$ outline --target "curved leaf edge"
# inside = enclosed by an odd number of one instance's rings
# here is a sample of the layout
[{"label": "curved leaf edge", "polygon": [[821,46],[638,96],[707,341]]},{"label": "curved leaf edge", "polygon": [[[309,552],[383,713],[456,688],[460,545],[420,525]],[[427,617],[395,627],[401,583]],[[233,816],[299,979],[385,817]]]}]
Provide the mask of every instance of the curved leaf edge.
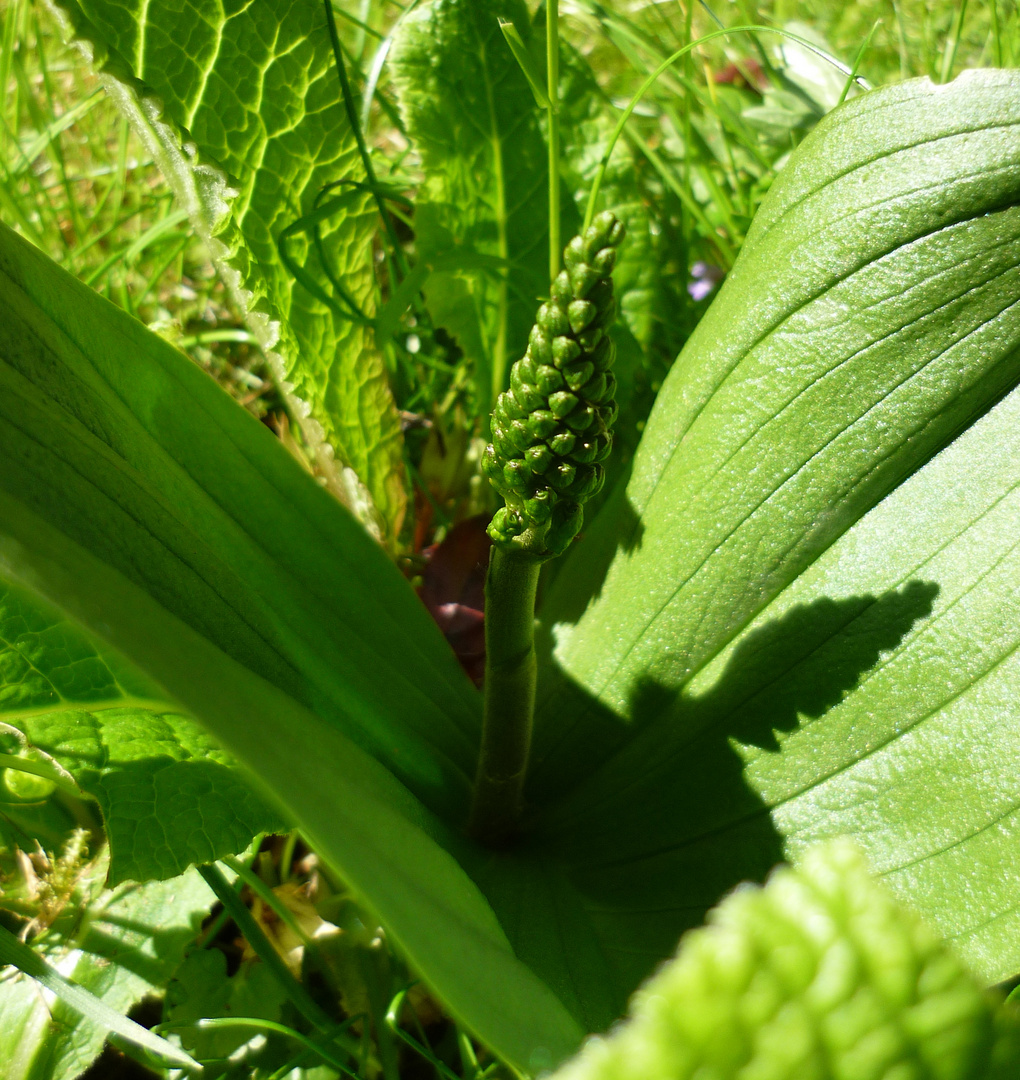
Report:
[{"label": "curved leaf edge", "polygon": [[77,49],[148,151],[209,252],[210,258],[266,359],[289,413],[298,419],[310,459],[330,490],[381,544],[385,538],[382,516],[364,481],[341,459],[321,422],[312,415],[312,404],[296,395],[294,383],[287,378],[286,362],[278,347],[286,334],[286,328],[273,310],[266,287],[233,216],[232,201],[238,194],[227,171],[208,154],[203,154],[166,112],[161,98],[131,73],[128,63],[102,37],[73,0],[45,0],[57,20],[67,43]]}]

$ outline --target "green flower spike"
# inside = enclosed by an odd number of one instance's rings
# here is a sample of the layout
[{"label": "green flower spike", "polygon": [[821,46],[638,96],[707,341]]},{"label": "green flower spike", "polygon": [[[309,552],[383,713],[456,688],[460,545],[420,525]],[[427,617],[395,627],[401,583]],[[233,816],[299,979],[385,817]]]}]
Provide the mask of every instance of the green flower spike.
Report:
[{"label": "green flower spike", "polygon": [[598,214],[587,230],[568,244],[564,253],[565,268],[553,281],[550,300],[539,307],[525,356],[512,366],[510,388],[499,396],[491,418],[491,441],[483,455],[482,470],[507,503],[495,514],[488,531],[494,542],[505,550],[522,552],[544,560],[562,553],[581,528],[583,503],[603,487],[604,462],[612,448],[611,428],[618,410],[614,399],[616,381],[611,371],[616,349],[607,335],[616,313],[611,274],[625,225],[609,211]]}]

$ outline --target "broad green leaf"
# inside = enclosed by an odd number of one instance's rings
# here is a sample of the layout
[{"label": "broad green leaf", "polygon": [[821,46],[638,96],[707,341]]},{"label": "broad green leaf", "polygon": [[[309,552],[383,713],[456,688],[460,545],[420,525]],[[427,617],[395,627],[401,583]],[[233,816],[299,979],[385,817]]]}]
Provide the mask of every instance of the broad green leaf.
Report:
[{"label": "broad green leaf", "polygon": [[177,351],[61,274],[8,230],[0,233],[0,294],[4,299],[0,352],[4,415],[12,417],[0,466],[1,483],[106,559],[237,660],[347,731],[436,804],[463,806],[474,762],[478,698],[431,619],[382,551],[291,457],[274,437]]},{"label": "broad green leaf", "polygon": [[[1016,687],[1009,658],[1020,615],[1015,609],[1010,565],[979,589],[1018,531],[1003,496],[1016,482],[1016,403],[1004,404],[855,524],[867,508],[1019,375],[1020,215],[1003,200],[971,219],[965,197],[1020,175],[1013,114],[1020,111],[1015,73],[973,75],[945,88],[915,83],[860,98],[819,126],[820,136],[886,100],[881,135],[904,140],[902,125],[915,129],[913,157],[955,140],[1003,145],[1000,171],[992,154],[937,154],[914,176],[919,194],[894,201],[856,241],[871,245],[882,224],[897,230],[925,192],[934,218],[949,204],[960,218],[867,264],[857,308],[835,287],[801,307],[765,367],[749,351],[713,394],[699,348],[686,351],[666,396],[672,416],[658,406],[627,494],[611,500],[554,585],[553,618],[571,617],[597,583],[598,560],[616,558],[597,598],[575,628],[557,626],[565,675],[548,675],[536,743],[532,836],[514,856],[494,856],[475,872],[519,953],[593,1029],[725,891],[743,879],[761,879],[789,847],[841,832],[854,834],[876,865],[990,981],[1020,972],[1014,920],[1020,897],[1012,872],[1016,779]],[[643,640],[658,658],[644,669],[630,655],[629,631],[654,598],[679,586],[691,609],[665,610]],[[764,279],[744,322],[735,299],[706,345],[723,355],[731,338],[763,331],[769,300]],[[715,537],[717,545],[687,585],[671,577],[680,561]],[[664,473],[638,529],[631,497],[656,469]],[[591,668],[622,656],[620,673],[598,698]],[[775,198],[814,185],[793,160]],[[978,131],[926,141],[924,125],[951,123]],[[856,208],[882,198],[850,170]],[[854,127],[829,151],[857,155],[864,135]],[[950,187],[955,203],[938,186],[940,168],[974,173]],[[734,638],[757,611],[759,617],[726,653],[712,634]],[[720,522],[737,521],[732,540],[720,543],[714,509]],[[888,153],[863,170],[890,168],[899,155]],[[842,170],[806,153],[806,168]],[[873,357],[866,341],[892,335]],[[705,669],[685,690],[685,668]],[[893,307],[905,328],[890,329]],[[803,287],[791,270],[787,288]]]},{"label": "broad green leaf", "polygon": [[552,993],[513,953],[484,896],[457,862],[469,845],[434,813],[460,827],[477,740],[477,695],[409,585],[354,519],[307,475],[274,437],[186,358],[81,285],[7,230],[0,230],[0,391],[5,453],[0,458],[0,573],[42,593],[150,675],[252,773],[384,925],[394,943],[448,1005],[485,1043],[522,1069],[559,1061],[576,1047],[582,1031]]},{"label": "broad green leaf", "polygon": [[[529,20],[523,0],[433,0],[423,3],[403,19],[395,35],[389,63],[407,130],[420,153],[425,178],[416,200],[415,227],[419,260],[426,262],[459,254],[465,269],[433,273],[425,289],[431,316],[454,336],[479,375],[479,385],[495,399],[509,373],[509,365],[524,352],[538,297],[548,293],[548,189],[546,155],[533,94],[500,29],[500,21],[513,23],[526,46],[531,38]],[[577,214],[567,199],[563,226],[565,238],[576,232]],[[476,270],[479,255],[496,259],[496,270]]]},{"label": "broad green leaf", "polygon": [[[344,108],[321,0],[263,0],[256,4],[222,4],[207,0],[187,6],[106,0],[57,0],[77,39],[86,45],[109,90],[138,131],[213,252],[261,344],[276,365],[279,380],[292,388],[299,417],[311,412],[305,425],[317,467],[343,498],[391,538],[399,531],[406,500],[399,423],[383,364],[367,328],[337,314],[296,281],[278,257],[279,234],[309,213],[326,186],[340,181],[364,182],[364,172]],[[374,300],[372,241],[375,218],[368,195],[359,195],[319,223],[325,247],[347,292],[371,317]],[[329,292],[310,233],[290,237],[287,250]],[[369,491],[367,503],[356,480],[331,461],[330,446]]]},{"label": "broad green leaf", "polygon": [[[195,870],[175,879],[104,890],[88,909],[81,938],[48,940],[44,959],[66,978],[89,992],[117,1013],[125,1014],[148,993],[161,993],[197,933],[213,897]],[[7,968],[0,983],[0,1074],[1,1080],[71,1080],[81,1074],[101,1051],[108,1032],[87,1019],[26,976]]]},{"label": "broad green leaf", "polygon": [[251,771],[300,827],[316,852],[329,862],[386,927],[391,941],[414,969],[422,972],[450,1010],[496,1052],[519,1068],[536,1070],[558,1062],[576,1047],[583,1032],[550,990],[515,956],[485,898],[457,862],[468,855],[466,842],[453,833],[387,771],[338,729],[226,655],[115,571],[36,516],[30,509],[0,490],[0,571],[49,593],[87,626],[103,627],[106,637],[186,704]]},{"label": "broad green leaf", "polygon": [[[1020,393],[1013,393],[844,533],[681,690],[650,677],[640,684],[632,704],[633,723],[607,760],[592,733],[615,731],[621,719],[591,698],[585,705],[591,716],[584,778],[564,785],[542,815],[532,849],[570,883],[576,908],[587,915],[588,957],[601,957],[621,989],[634,984],[725,889],[746,878],[761,879],[776,860],[820,838],[853,835],[896,893],[919,909],[987,982],[999,981],[1020,972],[1020,890],[1012,870],[1020,797],[1015,765],[1020,683],[1016,661],[1020,622],[1016,537],[1020,531]],[[521,924],[536,919],[536,900],[517,911]],[[581,918],[569,922],[576,937]]]},{"label": "broad green leaf", "polygon": [[[1016,764],[1020,691],[1020,553],[1015,542],[1020,530],[1020,395],[1017,391],[871,512],[772,603],[719,659],[690,685],[691,695],[716,695],[717,707],[707,718],[717,731],[728,731],[748,788],[766,808],[788,851],[797,852],[820,838],[852,834],[890,886],[924,915],[987,982],[999,982],[1020,972],[1020,890],[1013,870],[1020,809]],[[699,828],[728,828],[731,810],[721,814],[705,801]],[[739,698],[715,694],[724,668]],[[880,647],[879,662],[861,662],[861,653]],[[776,628],[786,625],[781,644],[765,645]],[[782,671],[783,697],[768,689]],[[848,669],[857,662],[861,675],[854,682]],[[659,743],[658,760],[665,762],[666,745]]]},{"label": "broad green leaf", "polygon": [[911,912],[901,907],[869,875],[860,855],[844,843],[812,849],[797,867],[777,870],[764,889],[743,889],[727,899],[709,916],[709,926],[685,937],[677,957],[636,993],[628,1020],[605,1039],[594,1039],[577,1058],[555,1074],[557,1080],[627,1080],[652,1076],[683,1080],[867,1080],[897,1077],[931,1080],[1006,1080],[1020,1070],[1020,1028],[1014,1015],[997,1009],[950,950]]},{"label": "broad green leaf", "polygon": [[256,796],[234,762],[194,721],[159,701],[160,695],[122,660],[101,654],[73,624],[26,594],[0,583],[0,719],[22,732],[30,746],[46,753],[68,771],[83,793],[96,799],[102,811],[111,853],[109,883],[177,877],[191,864],[209,862],[244,849],[256,833],[280,828],[280,819]]},{"label": "broad green leaf", "polygon": [[574,761],[587,766],[626,737],[645,683],[675,691],[864,512],[983,411],[1020,375],[1020,163],[1020,75],[1004,72],[972,72],[943,87],[919,80],[860,96],[829,115],[803,143],[767,196],[732,272],[665,382],[642,440],[627,489],[608,503],[589,535],[589,556],[573,558],[560,574],[545,615],[561,671],[620,718],[593,728],[580,721],[564,679],[549,678],[536,736],[542,789],[563,786]]}]

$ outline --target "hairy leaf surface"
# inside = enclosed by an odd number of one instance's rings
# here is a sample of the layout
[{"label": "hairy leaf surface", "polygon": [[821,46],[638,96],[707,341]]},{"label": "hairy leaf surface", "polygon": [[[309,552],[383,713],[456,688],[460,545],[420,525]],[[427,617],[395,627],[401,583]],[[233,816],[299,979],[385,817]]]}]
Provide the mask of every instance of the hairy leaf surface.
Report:
[{"label": "hairy leaf surface", "polygon": [[[194,4],[57,0],[69,16],[76,36],[90,44],[111,92],[136,127],[203,236],[219,241],[211,245],[244,307],[251,312],[260,343],[278,357],[279,375],[311,409],[310,442],[319,449],[315,462],[351,506],[358,507],[358,485],[332,467],[323,437],[368,489],[386,535],[398,533],[406,499],[399,424],[382,360],[368,329],[337,314],[297,282],[278,257],[277,245],[281,232],[309,213],[326,185],[345,180],[364,182],[364,172],[343,104],[321,3],[316,0],[279,0],[225,5],[209,0]],[[347,292],[373,315],[372,238],[375,220],[368,195],[358,195],[320,223],[324,244]],[[311,234],[302,233],[287,240],[288,251],[329,291],[327,280],[317,262]]]}]

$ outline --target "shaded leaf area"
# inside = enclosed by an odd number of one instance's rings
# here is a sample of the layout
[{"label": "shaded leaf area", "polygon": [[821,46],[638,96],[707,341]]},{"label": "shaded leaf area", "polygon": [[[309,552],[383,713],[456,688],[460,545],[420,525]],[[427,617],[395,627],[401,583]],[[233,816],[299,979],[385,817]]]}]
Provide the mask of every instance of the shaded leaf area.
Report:
[{"label": "shaded leaf area", "polygon": [[0,377],[13,420],[2,465],[3,483],[111,563],[234,659],[257,672],[379,754],[425,796],[448,804],[466,798],[477,721],[475,695],[434,626],[398,572],[345,510],[333,502],[264,427],[241,410],[181,354],[83,288],[60,276],[9,231],[0,261],[8,312],[0,330]]},{"label": "shaded leaf area", "polygon": [[1000,1010],[935,933],[902,907],[870,875],[855,848],[844,843],[813,848],[797,866],[776,871],[764,889],[741,889],[709,914],[709,926],[685,937],[677,956],[634,996],[629,1018],[605,1040],[593,1040],[578,1057],[556,1074],[558,1080],[624,1080],[652,1075],[679,1078],[797,1077],[814,1080],[905,1076],[945,1080],[1007,1080],[1020,1068],[1020,1028],[1015,1011]]},{"label": "shaded leaf area", "polygon": [[[418,256],[421,263],[461,261],[463,269],[433,272],[425,288],[432,319],[455,336],[467,359],[475,365],[485,412],[505,385],[510,363],[524,353],[538,297],[549,294],[547,158],[533,94],[500,30],[499,19],[513,22],[525,43],[531,43],[530,19],[522,0],[432,0],[404,17],[395,35],[390,64],[406,127],[420,154],[425,178],[416,201],[415,226]],[[570,200],[564,200],[563,237],[573,236],[580,219]]]},{"label": "shaded leaf area", "polygon": [[[711,688],[699,696],[680,696],[651,680],[642,685],[632,707],[633,741],[625,750],[566,796],[535,813],[531,836],[520,851],[492,858],[476,872],[517,950],[583,1018],[589,1030],[603,1030],[621,1013],[632,990],[672,948],[682,931],[698,925],[717,898],[742,880],[761,880],[784,855],[783,837],[770,818],[760,793],[746,781],[738,739],[777,750],[775,730],[790,732],[805,717],[823,718],[930,610],[938,587],[916,580],[899,590],[803,603],[782,618],[766,622],[735,650]],[[808,653],[820,642],[827,642],[825,654],[799,679],[782,678],[798,657]],[[601,722],[611,722],[601,706]]]},{"label": "shaded leaf area", "polygon": [[1020,179],[1020,81],[1013,72],[973,72],[944,87],[920,80],[861,96],[825,118],[804,142],[771,190],[734,270],[670,373],[648,423],[625,495],[612,500],[588,533],[593,555],[573,558],[559,576],[543,615],[555,664],[624,719],[595,733],[552,668],[547,668],[536,728],[537,791],[560,787],[627,738],[629,710],[641,682],[650,679],[677,690],[850,525],[1015,383],[1020,370]]},{"label": "shaded leaf area", "polygon": [[[176,877],[192,864],[208,862],[244,849],[255,834],[281,827],[281,819],[256,796],[234,760],[191,719],[159,704],[162,694],[120,658],[101,653],[70,621],[23,592],[0,583],[0,719],[24,734],[28,745],[54,758],[100,806],[110,847],[109,884]],[[7,752],[18,753],[21,748],[11,744]],[[10,736],[0,736],[0,742],[15,742]]]},{"label": "shaded leaf area", "polygon": [[[680,693],[651,682],[642,685],[631,708],[630,740],[616,755],[539,813],[524,857],[535,875],[529,888],[511,860],[495,860],[479,875],[519,952],[564,996],[595,1017],[609,1018],[683,930],[696,926],[716,897],[744,879],[761,880],[772,863],[821,839],[851,835],[897,895],[916,908],[986,982],[997,983],[1020,972],[1020,887],[1010,871],[1020,819],[1020,787],[1015,768],[1020,680],[1020,553],[1020,395],[1016,391],[846,533]],[[601,723],[614,722],[602,706]]]},{"label": "shaded leaf area", "polygon": [[[991,982],[1020,970],[1014,919],[1020,891],[1009,873],[1018,793],[1015,765],[1016,715],[1013,539],[1017,534],[1016,400],[1009,398],[919,473],[879,500],[1013,383],[1018,375],[1020,217],[1012,205],[1020,175],[1015,125],[1020,106],[1015,73],[978,73],[939,88],[920,82],[866,95],[826,120],[781,177],[775,200],[798,193],[770,231],[751,237],[745,272],[734,277],[679,361],[650,424],[629,488],[611,501],[553,587],[545,613],[562,671],[545,674],[531,787],[533,833],[521,850],[474,870],[519,952],[595,1030],[616,1015],[633,986],[726,889],[747,878],[760,880],[787,848],[842,831],[858,838],[874,863]],[[844,201],[845,231],[823,203],[834,187]],[[801,268],[775,284],[784,243]],[[778,332],[769,329],[783,303],[793,307]],[[598,554],[616,561],[600,583]],[[575,627],[567,623],[602,588]]]},{"label": "shaded leaf area", "polygon": [[478,739],[478,697],[427,612],[378,545],[295,461],[277,439],[182,355],[71,278],[8,230],[0,230],[0,400],[6,434],[0,466],[0,571],[38,591],[122,652],[187,708],[245,766],[385,928],[392,944],[462,1022],[504,1059],[528,1071],[562,1060],[579,1044],[583,1031],[555,995],[515,955],[485,898],[462,867],[468,843],[459,836]]},{"label": "shaded leaf area", "polygon": [[[386,536],[399,532],[406,500],[399,422],[380,355],[367,328],[327,304],[295,280],[278,257],[279,234],[311,213],[328,184],[366,179],[342,100],[322,4],[315,0],[271,0],[254,4],[111,2],[104,0],[67,0],[59,5],[70,17],[76,36],[93,44],[97,66],[116,82],[107,85],[138,130],[203,236],[218,238],[211,250],[235,272],[228,275],[264,346],[283,358],[279,374],[310,407],[313,426],[307,433],[314,449],[324,437],[368,489]],[[362,193],[343,199],[317,223],[327,263],[352,299],[371,317],[375,291],[372,267],[372,238],[375,226],[370,197]],[[332,290],[311,229],[299,228],[286,242],[290,255],[328,295]],[[342,475],[335,486],[354,505],[359,497]],[[327,475],[332,471],[328,451],[321,447],[315,462]],[[161,115],[142,100],[150,90],[159,97]]]},{"label": "shaded leaf area", "polygon": [[237,971],[228,976],[226,955],[218,949],[194,949],[189,951],[167,985],[164,1013],[168,1022],[185,1025],[179,1033],[183,1047],[196,1058],[215,1062],[206,1068],[209,1075],[250,1075],[254,1068],[272,1069],[293,1056],[293,1042],[274,1035],[259,1040],[261,1047],[247,1046],[258,1031],[250,1028],[201,1029],[197,1022],[210,1017],[253,1017],[279,1022],[288,1018],[282,1015],[286,998],[278,982],[267,967],[256,960],[243,963]]},{"label": "shaded leaf area", "polygon": [[[194,870],[172,881],[122,886],[112,891],[105,890],[87,907],[87,929],[78,937],[50,937],[42,949],[44,957],[63,974],[119,1012],[126,1013],[149,993],[161,993],[197,932],[212,900],[212,893]],[[0,983],[0,1014],[5,1019],[0,1029],[0,1060],[4,1064],[3,1080],[69,1080],[81,1074],[102,1050],[107,1032],[59,1001],[44,995],[39,985],[25,975],[9,972]]]}]

